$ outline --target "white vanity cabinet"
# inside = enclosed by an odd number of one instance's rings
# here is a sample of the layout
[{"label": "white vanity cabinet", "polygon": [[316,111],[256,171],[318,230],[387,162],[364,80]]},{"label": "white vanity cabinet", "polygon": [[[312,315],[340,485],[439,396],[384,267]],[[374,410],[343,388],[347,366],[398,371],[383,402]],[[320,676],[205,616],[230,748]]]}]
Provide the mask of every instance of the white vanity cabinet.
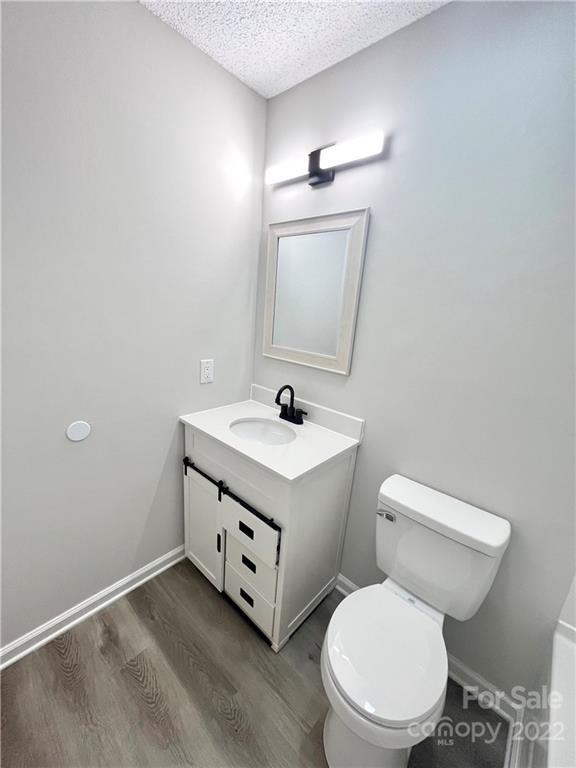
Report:
[{"label": "white vanity cabinet", "polygon": [[[334,444],[329,452],[318,451],[316,459],[306,465],[290,465],[290,453],[284,445],[270,446],[255,460],[250,447],[214,427],[206,415],[227,410],[224,421],[245,412],[265,414],[262,418],[276,418],[276,412],[258,403],[247,402],[181,418],[185,426],[184,494],[185,498],[185,554],[218,590],[226,593],[270,640],[274,650],[278,651],[307,616],[334,587],[339,569],[358,439],[335,433],[322,427],[304,426],[297,435],[302,440],[300,458],[307,453],[304,440],[332,439]],[[294,438],[291,451],[298,448]]]}]

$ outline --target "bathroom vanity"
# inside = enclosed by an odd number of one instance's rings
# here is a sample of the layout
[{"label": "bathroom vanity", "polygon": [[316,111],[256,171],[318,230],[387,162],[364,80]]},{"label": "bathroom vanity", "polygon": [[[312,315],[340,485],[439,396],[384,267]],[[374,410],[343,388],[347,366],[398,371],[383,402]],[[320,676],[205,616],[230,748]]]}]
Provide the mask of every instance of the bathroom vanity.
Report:
[{"label": "bathroom vanity", "polygon": [[185,515],[185,554],[217,589],[226,593],[270,641],[276,652],[334,586],[338,575],[357,448],[361,441],[364,421],[299,400],[309,415],[303,424],[289,424],[279,418],[278,408],[272,406],[274,392],[253,385],[251,400],[180,417],[185,429],[184,489]]}]

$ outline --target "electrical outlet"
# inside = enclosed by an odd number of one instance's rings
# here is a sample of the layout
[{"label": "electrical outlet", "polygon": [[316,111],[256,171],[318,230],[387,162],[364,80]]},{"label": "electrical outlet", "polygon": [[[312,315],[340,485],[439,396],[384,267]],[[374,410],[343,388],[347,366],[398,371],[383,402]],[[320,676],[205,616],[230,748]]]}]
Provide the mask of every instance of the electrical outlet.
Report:
[{"label": "electrical outlet", "polygon": [[214,359],[204,359],[200,361],[200,383],[203,384],[213,383],[214,379]]}]

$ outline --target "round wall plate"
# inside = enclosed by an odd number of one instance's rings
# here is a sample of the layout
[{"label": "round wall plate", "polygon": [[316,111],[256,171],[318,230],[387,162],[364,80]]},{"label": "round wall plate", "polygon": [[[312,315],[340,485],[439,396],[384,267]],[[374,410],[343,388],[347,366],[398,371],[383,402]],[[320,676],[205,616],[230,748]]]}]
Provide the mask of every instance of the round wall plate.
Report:
[{"label": "round wall plate", "polygon": [[81,441],[87,438],[91,431],[91,425],[84,421],[74,421],[66,428],[66,435],[69,440],[76,442]]}]

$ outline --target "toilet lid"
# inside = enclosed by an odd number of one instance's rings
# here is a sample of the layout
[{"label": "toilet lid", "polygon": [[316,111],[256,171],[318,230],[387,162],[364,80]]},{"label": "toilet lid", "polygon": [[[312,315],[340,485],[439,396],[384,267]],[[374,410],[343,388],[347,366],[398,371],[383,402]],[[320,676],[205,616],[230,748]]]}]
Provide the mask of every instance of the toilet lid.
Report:
[{"label": "toilet lid", "polygon": [[414,722],[420,722],[433,712],[444,695],[448,672],[447,655],[440,625],[430,616],[379,583],[356,591],[339,604],[331,619],[326,636],[327,659],[333,680],[344,698],[366,718],[390,727],[405,727]]}]

